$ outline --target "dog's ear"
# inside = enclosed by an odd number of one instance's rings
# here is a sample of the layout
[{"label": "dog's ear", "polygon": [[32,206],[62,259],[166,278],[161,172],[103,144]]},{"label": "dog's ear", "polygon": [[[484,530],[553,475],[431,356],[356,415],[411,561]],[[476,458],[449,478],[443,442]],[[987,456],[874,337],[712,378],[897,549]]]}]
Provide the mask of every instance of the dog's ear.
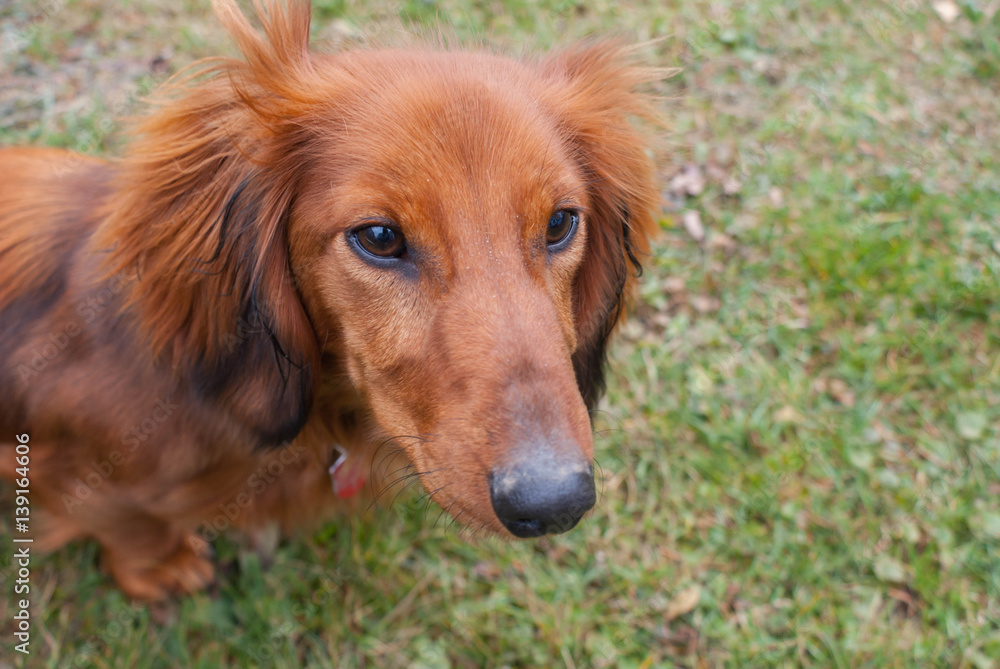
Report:
[{"label": "dog's ear", "polygon": [[639,118],[661,123],[650,96],[639,91],[644,84],[664,78],[666,71],[635,65],[628,49],[613,43],[583,45],[546,61],[545,65],[552,80],[557,119],[588,185],[589,212],[587,250],[574,286],[575,315],[579,346],[572,357],[579,387],[588,408],[594,409],[604,390],[604,368],[607,342],[621,316],[632,282],[641,270],[640,260],[648,251],[649,237],[655,228],[654,212],[658,199],[653,180],[652,160],[647,153],[649,143],[630,121]]},{"label": "dog's ear", "polygon": [[125,281],[123,313],[149,341],[155,356],[191,382],[204,401],[214,403],[266,447],[294,438],[306,421],[314,393],[319,355],[317,339],[297,289],[289,258],[288,231],[302,175],[309,169],[308,141],[303,120],[313,106],[315,90],[308,48],[309,8],[306,2],[292,2],[288,9],[256,3],[265,36],[255,32],[232,0],[215,1],[217,14],[242,47],[245,61],[218,60],[175,78],[155,94],[153,112],[139,120],[125,158],[120,163],[106,221],[96,237],[97,248],[107,251],[105,269]]}]

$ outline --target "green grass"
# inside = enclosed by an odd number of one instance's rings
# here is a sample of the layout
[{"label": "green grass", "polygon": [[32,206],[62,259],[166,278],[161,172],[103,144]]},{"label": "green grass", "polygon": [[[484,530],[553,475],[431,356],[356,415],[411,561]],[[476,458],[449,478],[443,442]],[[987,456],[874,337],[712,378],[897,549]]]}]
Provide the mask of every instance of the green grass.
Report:
[{"label": "green grass", "polygon": [[[400,2],[318,1],[316,39],[334,44],[388,34],[409,21],[423,29],[443,20],[460,36],[508,45],[561,43],[595,32],[664,39],[645,48],[651,62],[684,70],[661,86],[673,130],[662,173],[667,210],[636,306],[611,355],[611,385],[597,422],[602,491],[597,510],[569,535],[512,545],[489,541],[473,545],[414,497],[283,544],[267,570],[230,537],[218,541],[219,587],[210,593],[151,608],[131,607],[98,571],[96,546],[80,544],[34,563],[35,656],[0,660],[29,667],[530,667],[1000,667],[1000,95],[1000,17],[993,3],[963,0],[956,21],[946,24],[926,3],[751,0],[721,10],[721,3],[410,0]],[[104,152],[119,146],[110,118],[131,111],[130,96],[163,73],[149,72],[149,59],[164,54],[169,71],[224,44],[203,2],[141,1],[122,13],[94,0],[76,0],[39,21],[23,50],[0,59],[0,108],[5,119],[0,141],[44,143]],[[685,163],[697,166],[707,183],[695,196],[670,191],[671,178]],[[708,235],[698,244],[679,224],[683,209],[699,211]],[[22,27],[33,11],[0,6],[0,22]],[[10,595],[0,596],[3,644],[9,643]],[[5,591],[10,589],[10,543],[0,541]],[[127,76],[108,76],[108,63],[124,63]]]}]

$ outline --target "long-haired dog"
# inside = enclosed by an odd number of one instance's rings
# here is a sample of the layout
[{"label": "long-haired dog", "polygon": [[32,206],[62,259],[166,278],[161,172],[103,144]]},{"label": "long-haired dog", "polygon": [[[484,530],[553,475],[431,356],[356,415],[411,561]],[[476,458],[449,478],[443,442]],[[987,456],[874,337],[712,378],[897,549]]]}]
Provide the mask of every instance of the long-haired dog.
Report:
[{"label": "long-haired dog", "polygon": [[203,587],[213,576],[198,530],[220,515],[248,532],[278,522],[285,528],[322,517],[360,489],[377,490],[386,483],[368,480],[380,444],[408,462],[432,499],[466,528],[505,536],[532,537],[572,528],[595,502],[590,413],[602,391],[605,349],[653,227],[656,196],[646,145],[629,118],[656,116],[649,97],[637,90],[660,73],[635,65],[627,48],[598,42],[531,60],[456,49],[364,49],[321,55],[309,51],[310,6],[304,1],[254,3],[263,30],[255,29],[232,0],[214,0],[216,14],[238,43],[244,58],[205,62],[161,87],[150,113],[136,123],[124,157],[109,162],[51,149],[6,149],[0,158],[0,471],[29,489],[36,542],[49,548],[82,536],[100,541],[106,566],[126,594],[154,599]]}]

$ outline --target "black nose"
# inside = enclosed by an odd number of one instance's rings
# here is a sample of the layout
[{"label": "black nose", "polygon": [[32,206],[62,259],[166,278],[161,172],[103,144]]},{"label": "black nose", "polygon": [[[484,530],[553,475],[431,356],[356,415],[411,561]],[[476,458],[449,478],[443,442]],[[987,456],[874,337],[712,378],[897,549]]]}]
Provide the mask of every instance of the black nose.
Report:
[{"label": "black nose", "polygon": [[495,513],[506,528],[517,537],[526,538],[565,532],[573,528],[596,501],[596,495],[592,465],[575,460],[564,462],[547,458],[540,458],[495,469],[490,478],[491,501]]}]

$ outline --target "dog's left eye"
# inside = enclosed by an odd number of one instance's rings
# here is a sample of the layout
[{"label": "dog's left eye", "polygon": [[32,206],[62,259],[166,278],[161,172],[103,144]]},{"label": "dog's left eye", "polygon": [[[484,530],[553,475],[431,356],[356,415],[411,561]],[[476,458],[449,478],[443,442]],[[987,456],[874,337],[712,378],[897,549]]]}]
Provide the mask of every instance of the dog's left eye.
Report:
[{"label": "dog's left eye", "polygon": [[546,241],[551,251],[560,250],[566,246],[572,238],[579,224],[579,213],[574,210],[564,209],[556,212],[552,215],[549,221],[546,233]]},{"label": "dog's left eye", "polygon": [[354,230],[351,235],[358,246],[364,251],[378,258],[401,258],[406,252],[407,248],[403,234],[398,230],[385,225],[373,224]]}]

